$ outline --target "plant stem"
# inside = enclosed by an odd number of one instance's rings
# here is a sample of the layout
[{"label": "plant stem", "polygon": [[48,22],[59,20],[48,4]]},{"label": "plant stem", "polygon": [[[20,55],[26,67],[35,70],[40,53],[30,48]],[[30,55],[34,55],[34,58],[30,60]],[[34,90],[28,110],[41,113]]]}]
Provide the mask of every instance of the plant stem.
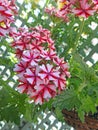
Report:
[{"label": "plant stem", "polygon": [[73,53],[74,51],[75,53],[79,44],[79,42],[78,42],[83,30],[84,24],[84,20],[85,22],[84,17],[80,24],[79,32],[74,43]]},{"label": "plant stem", "polygon": [[46,6],[47,8],[48,3],[49,5],[50,0],[46,0],[45,4],[43,8],[43,13],[45,9]]}]

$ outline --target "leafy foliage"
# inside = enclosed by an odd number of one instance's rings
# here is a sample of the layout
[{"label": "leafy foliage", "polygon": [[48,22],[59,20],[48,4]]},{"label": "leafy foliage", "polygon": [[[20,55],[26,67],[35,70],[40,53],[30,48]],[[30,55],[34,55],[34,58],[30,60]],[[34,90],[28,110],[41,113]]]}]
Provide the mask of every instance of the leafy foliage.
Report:
[{"label": "leafy foliage", "polygon": [[98,105],[97,98],[98,100],[98,94],[97,96],[98,90],[98,77],[95,73],[94,69],[88,66],[82,59],[78,54],[74,54],[73,58],[70,60],[72,64],[71,69],[71,75],[72,73],[69,83],[69,88],[64,91],[61,95],[57,96],[57,97],[54,104],[55,107],[60,107],[62,109],[66,108],[67,110],[71,110],[75,109],[78,113],[79,116],[82,121],[84,121],[84,114],[86,113],[92,112],[93,114],[97,111],[96,108]]}]

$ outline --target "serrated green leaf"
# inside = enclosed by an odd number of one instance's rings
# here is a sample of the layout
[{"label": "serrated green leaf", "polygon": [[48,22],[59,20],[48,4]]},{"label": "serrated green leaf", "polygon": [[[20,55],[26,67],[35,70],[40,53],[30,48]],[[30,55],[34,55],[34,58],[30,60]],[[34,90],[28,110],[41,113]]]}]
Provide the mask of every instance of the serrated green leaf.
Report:
[{"label": "serrated green leaf", "polygon": [[76,107],[78,108],[79,107],[81,103],[77,96],[77,95],[74,90],[75,89],[70,89],[68,90],[67,90],[61,94],[62,95],[57,96],[56,100],[54,101],[54,105],[56,105],[56,106],[61,108],[61,110],[65,108],[69,110],[70,110]]},{"label": "serrated green leaf", "polygon": [[84,115],[85,117],[85,113],[82,109],[81,111],[81,107],[78,111],[78,115],[81,121],[84,122],[85,120]]},{"label": "serrated green leaf", "polygon": [[0,114],[1,112],[0,116],[0,120],[6,120],[8,123],[10,121],[15,123],[19,125],[20,121],[20,117],[19,112],[17,106],[13,105],[10,105],[6,106],[1,109],[0,110]]},{"label": "serrated green leaf", "polygon": [[26,111],[24,115],[25,119],[31,122],[32,120],[32,111],[33,107],[32,109],[32,104],[28,103],[25,104],[26,110]]},{"label": "serrated green leaf", "polygon": [[84,112],[85,110],[85,113],[93,112],[92,113],[96,112],[96,110],[95,103],[94,103],[92,98],[91,97],[87,95],[81,102],[82,102],[81,108]]},{"label": "serrated green leaf", "polygon": [[55,111],[56,117],[57,117],[59,121],[64,121],[64,117],[60,108],[58,107],[56,107],[54,113]]}]

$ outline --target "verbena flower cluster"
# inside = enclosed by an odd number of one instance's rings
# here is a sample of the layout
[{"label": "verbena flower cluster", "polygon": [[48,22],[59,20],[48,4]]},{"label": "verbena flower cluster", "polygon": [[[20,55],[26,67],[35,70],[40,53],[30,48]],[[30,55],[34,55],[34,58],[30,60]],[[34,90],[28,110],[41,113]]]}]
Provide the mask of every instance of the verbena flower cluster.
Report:
[{"label": "verbena flower cluster", "polygon": [[53,7],[49,8],[48,7],[45,9],[45,13],[46,12],[51,15],[59,18],[63,20],[64,21],[68,22],[70,19],[69,15],[74,15],[80,17],[87,18],[92,15],[96,12],[98,12],[98,0],[58,0],[58,4],[57,2],[58,8]]},{"label": "verbena flower cluster", "polygon": [[15,5],[15,0],[10,1],[6,0],[0,0],[0,36],[5,36],[5,35],[10,33],[13,29],[10,25],[10,24],[14,22],[14,17],[13,16],[17,13],[17,9]]},{"label": "verbena flower cluster", "polygon": [[64,60],[63,58],[59,58],[57,55],[56,50],[54,45],[54,41],[51,38],[51,34],[49,30],[45,29],[40,26],[36,26],[38,27],[28,29],[22,28],[19,31],[19,32],[14,35],[14,41],[12,44],[12,45],[15,49],[16,53],[16,57],[18,58],[18,62],[15,66],[14,71],[17,72],[17,76],[19,77],[19,81],[20,83],[18,87],[18,91],[21,93],[27,93],[30,97],[35,103],[36,104],[41,104],[45,101],[48,101],[49,99],[54,97],[66,88],[66,78],[71,76],[68,70],[68,65]]}]

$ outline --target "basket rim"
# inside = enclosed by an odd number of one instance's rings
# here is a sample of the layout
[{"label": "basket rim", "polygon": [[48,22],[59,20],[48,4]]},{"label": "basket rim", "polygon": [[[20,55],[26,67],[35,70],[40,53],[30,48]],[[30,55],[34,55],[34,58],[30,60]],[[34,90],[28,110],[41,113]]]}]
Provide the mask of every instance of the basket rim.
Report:
[{"label": "basket rim", "polygon": [[67,124],[72,126],[77,129],[82,130],[90,130],[90,129],[94,130],[98,130],[98,120],[97,119],[92,117],[89,115],[85,115],[85,119],[84,122],[81,121],[78,116],[77,112],[74,110],[68,111],[67,109],[63,109],[62,112],[64,116],[65,121]]}]

